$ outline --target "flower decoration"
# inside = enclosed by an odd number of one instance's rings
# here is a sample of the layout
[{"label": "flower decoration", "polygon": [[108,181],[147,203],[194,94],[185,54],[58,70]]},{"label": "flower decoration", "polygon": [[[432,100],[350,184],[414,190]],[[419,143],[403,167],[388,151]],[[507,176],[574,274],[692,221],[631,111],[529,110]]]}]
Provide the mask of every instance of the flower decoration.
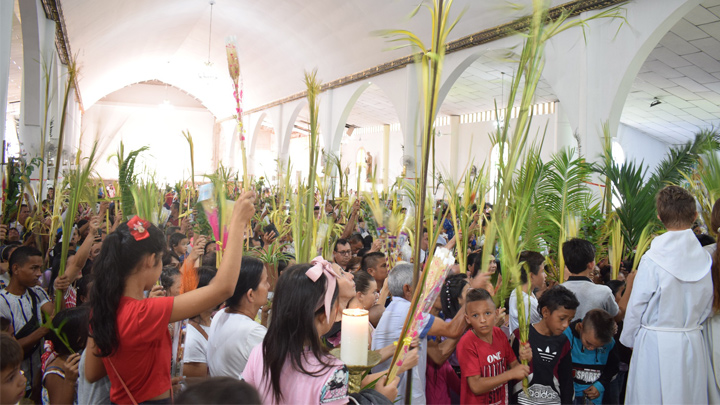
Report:
[{"label": "flower decoration", "polygon": [[136,215],[130,220],[127,224],[133,237],[137,241],[144,240],[150,236],[148,230],[150,223],[142,219]]}]

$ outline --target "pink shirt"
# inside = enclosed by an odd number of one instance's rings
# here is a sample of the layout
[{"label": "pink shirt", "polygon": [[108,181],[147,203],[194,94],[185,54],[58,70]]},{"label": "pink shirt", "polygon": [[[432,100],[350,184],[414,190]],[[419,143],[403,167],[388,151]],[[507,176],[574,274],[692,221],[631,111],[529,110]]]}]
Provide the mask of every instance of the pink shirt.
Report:
[{"label": "pink shirt", "polygon": [[[280,380],[281,389],[283,396],[280,403],[285,404],[348,404],[348,369],[339,359],[329,355],[324,361],[332,366],[322,371],[322,367],[310,351],[306,351],[307,356],[304,360],[303,368],[313,373],[320,372],[317,377],[309,376],[297,371],[288,363],[282,369]],[[263,353],[262,344],[255,347],[252,351],[242,375],[243,379],[257,389],[262,399],[263,403],[267,405],[276,404],[269,380],[263,379]]]}]

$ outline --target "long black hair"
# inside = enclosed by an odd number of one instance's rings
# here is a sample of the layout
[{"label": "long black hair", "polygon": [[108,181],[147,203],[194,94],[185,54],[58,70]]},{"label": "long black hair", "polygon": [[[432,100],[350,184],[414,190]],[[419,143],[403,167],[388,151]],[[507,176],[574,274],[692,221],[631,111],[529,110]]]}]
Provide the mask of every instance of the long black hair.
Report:
[{"label": "long black hair", "polygon": [[232,309],[237,309],[242,300],[249,290],[256,290],[258,287],[261,280],[264,267],[264,265],[262,261],[256,258],[247,256],[243,256],[241,263],[241,271],[240,271],[234,294],[226,300],[226,305]]},{"label": "long black hair", "polygon": [[146,227],[150,237],[137,241],[133,237],[127,224],[123,223],[103,241],[101,251],[93,263],[94,282],[90,294],[90,304],[92,313],[90,323],[94,340],[100,351],[100,355],[104,357],[113,354],[119,345],[117,331],[116,314],[124,289],[126,280],[138,264],[150,254],[156,254],[156,258],[159,262],[166,247],[165,238],[161,230],[153,225]]},{"label": "long black hair", "polygon": [[[285,270],[276,285],[273,306],[273,319],[264,338],[262,347],[264,360],[263,369],[263,378],[273,393],[275,402],[280,403],[283,396],[280,384],[280,376],[287,359],[293,369],[303,374],[315,377],[320,376],[330,365],[323,360],[328,356],[328,350],[320,341],[320,337],[315,326],[315,316],[325,313],[324,299],[327,282],[327,277],[324,273],[314,283],[305,273],[311,268],[311,264],[297,264]],[[303,356],[314,356],[322,367],[314,373],[304,368]],[[337,283],[333,295],[333,306],[337,305],[338,291]],[[305,349],[307,343],[311,353],[307,353]]]},{"label": "long black hair", "polygon": [[461,307],[459,303],[459,298],[461,298],[463,289],[468,284],[467,274],[461,274],[450,275],[445,281],[444,286],[440,293],[443,315],[448,319],[454,318]]}]

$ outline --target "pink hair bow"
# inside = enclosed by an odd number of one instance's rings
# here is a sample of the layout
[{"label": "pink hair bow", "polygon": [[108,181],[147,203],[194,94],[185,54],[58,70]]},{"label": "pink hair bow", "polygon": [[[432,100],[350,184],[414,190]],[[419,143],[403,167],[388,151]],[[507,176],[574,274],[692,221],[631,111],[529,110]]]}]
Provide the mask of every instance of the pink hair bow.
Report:
[{"label": "pink hair bow", "polygon": [[305,272],[306,276],[316,283],[322,274],[325,274],[328,281],[326,287],[324,301],[326,319],[329,324],[331,322],[330,315],[332,304],[332,299],[337,281],[336,282],[337,275],[333,268],[331,263],[327,261],[321,256],[318,256],[311,261],[312,267]]}]

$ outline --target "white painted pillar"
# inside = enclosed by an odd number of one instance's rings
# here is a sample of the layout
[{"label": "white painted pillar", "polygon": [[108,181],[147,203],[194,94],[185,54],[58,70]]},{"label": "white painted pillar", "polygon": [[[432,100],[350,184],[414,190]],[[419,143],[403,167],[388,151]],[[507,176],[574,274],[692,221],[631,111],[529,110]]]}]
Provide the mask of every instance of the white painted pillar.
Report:
[{"label": "white painted pillar", "polygon": [[382,156],[383,172],[383,188],[386,193],[389,189],[389,170],[390,162],[389,164],[390,144],[390,124],[383,124],[383,152]]},{"label": "white painted pillar", "polygon": [[457,181],[460,177],[462,173],[458,173],[458,169],[460,136],[459,132],[460,126],[460,116],[454,115],[450,117],[450,155],[448,161],[449,166],[448,167],[449,173],[453,180]]},{"label": "white painted pillar", "polygon": [[14,1],[0,1],[0,120],[0,146],[5,139],[6,118],[7,110],[8,84],[9,78],[12,35],[12,25],[14,9]]},{"label": "white painted pillar", "polygon": [[[583,35],[579,28],[566,31],[551,39],[546,48],[545,56],[546,64],[543,77],[548,81],[561,103],[573,130],[578,132],[583,155],[591,162],[597,161],[602,152],[602,124],[608,121],[611,136],[615,137],[626,98],[643,63],[662,37],[684,16],[693,8],[700,4],[700,0],[635,0],[623,6],[628,22],[620,28],[621,20],[602,19],[590,21]],[[599,13],[599,10],[581,14],[585,17]]]}]

